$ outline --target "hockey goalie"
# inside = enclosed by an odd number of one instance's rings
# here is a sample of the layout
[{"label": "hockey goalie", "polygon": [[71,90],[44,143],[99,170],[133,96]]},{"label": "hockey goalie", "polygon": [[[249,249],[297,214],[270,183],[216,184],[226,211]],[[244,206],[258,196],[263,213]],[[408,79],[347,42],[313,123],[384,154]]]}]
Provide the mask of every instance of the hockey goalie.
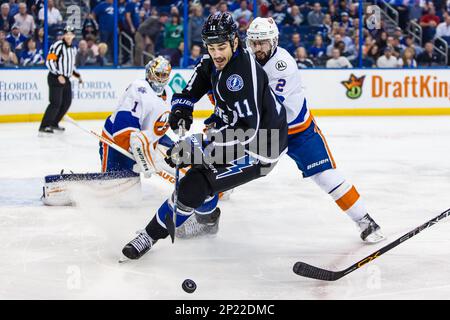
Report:
[{"label": "hockey goalie", "polygon": [[[171,65],[166,59],[160,56],[150,61],[145,68],[145,79],[139,79],[134,81],[129,85],[120,99],[116,110],[106,119],[102,132],[104,142],[100,141],[99,149],[101,164],[101,173],[89,173],[85,174],[65,173],[45,177],[44,193],[41,200],[46,204],[51,206],[72,205],[76,204],[76,191],[82,190],[89,193],[96,198],[114,198],[131,190],[128,194],[140,194],[140,172],[146,179],[156,174],[169,183],[174,183],[174,169],[167,164],[165,160],[167,150],[173,147],[174,142],[165,134],[169,128],[168,119],[170,106],[166,99],[165,87],[168,82],[171,70]],[[196,219],[196,215],[192,215],[182,228],[177,229],[177,237],[186,238],[207,233],[216,233],[220,211],[217,207],[218,196],[216,195],[196,211],[206,223],[199,224]],[[133,158],[127,157],[113,147],[118,147],[131,153]],[[211,217],[215,217],[214,222],[209,221]],[[179,174],[185,174],[183,169]]]}]

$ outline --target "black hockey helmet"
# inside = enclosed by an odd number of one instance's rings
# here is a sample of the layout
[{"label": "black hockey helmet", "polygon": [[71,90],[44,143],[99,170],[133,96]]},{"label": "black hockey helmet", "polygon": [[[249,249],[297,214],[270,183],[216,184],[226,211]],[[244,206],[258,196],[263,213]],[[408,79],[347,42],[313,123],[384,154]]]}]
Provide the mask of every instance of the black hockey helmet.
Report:
[{"label": "black hockey helmet", "polygon": [[228,11],[223,13],[219,12],[209,16],[207,20],[204,24],[202,31],[202,39],[205,45],[224,42],[228,41],[232,42],[237,35],[237,27],[235,22],[232,16]]}]

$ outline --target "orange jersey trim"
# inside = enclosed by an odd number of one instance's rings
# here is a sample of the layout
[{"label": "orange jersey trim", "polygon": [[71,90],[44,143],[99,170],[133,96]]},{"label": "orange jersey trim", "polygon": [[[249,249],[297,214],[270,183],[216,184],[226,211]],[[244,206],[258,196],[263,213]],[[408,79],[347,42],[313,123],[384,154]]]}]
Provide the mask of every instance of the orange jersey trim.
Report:
[{"label": "orange jersey trim", "polygon": [[305,131],[311,124],[312,120],[313,122],[313,117],[311,113],[310,113],[309,117],[304,123],[297,125],[294,126],[290,128],[288,128],[288,135],[290,135]]},{"label": "orange jersey trim", "polygon": [[346,211],[352,207],[356,202],[358,200],[360,196],[355,187],[353,185],[352,187],[347,193],[343,195],[340,199],[336,200],[337,205],[344,211]]},{"label": "orange jersey trim", "polygon": [[130,144],[130,134],[136,130],[126,130],[116,136],[114,136],[114,142],[121,147],[126,150],[129,150]]}]

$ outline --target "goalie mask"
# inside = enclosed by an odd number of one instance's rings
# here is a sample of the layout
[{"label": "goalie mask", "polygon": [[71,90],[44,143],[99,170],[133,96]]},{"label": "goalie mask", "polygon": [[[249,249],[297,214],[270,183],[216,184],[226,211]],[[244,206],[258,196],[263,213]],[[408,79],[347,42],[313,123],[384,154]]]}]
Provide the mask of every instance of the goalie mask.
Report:
[{"label": "goalie mask", "polygon": [[253,20],[249,27],[247,31],[247,46],[251,48],[252,52],[255,54],[257,60],[263,65],[268,61],[273,54],[278,44],[278,38],[279,32],[277,26],[275,22],[272,18],[262,18],[258,17]]},{"label": "goalie mask", "polygon": [[153,90],[159,95],[163,93],[164,88],[167,84],[169,80],[170,73],[172,69],[169,61],[162,56],[158,56],[152,60],[145,66],[146,78],[149,82]]}]

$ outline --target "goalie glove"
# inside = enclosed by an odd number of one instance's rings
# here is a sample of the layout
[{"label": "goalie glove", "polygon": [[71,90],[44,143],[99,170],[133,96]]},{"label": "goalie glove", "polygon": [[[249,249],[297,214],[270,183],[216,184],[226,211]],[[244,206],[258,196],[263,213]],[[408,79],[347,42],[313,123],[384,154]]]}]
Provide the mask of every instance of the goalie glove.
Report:
[{"label": "goalie glove", "polygon": [[138,172],[136,173],[142,172],[146,178],[150,178],[153,173],[157,173],[164,170],[165,163],[160,151],[157,148],[158,143],[154,142],[152,143],[147,135],[142,131],[137,131],[130,134],[130,148],[137,164],[133,167],[133,171]]}]

